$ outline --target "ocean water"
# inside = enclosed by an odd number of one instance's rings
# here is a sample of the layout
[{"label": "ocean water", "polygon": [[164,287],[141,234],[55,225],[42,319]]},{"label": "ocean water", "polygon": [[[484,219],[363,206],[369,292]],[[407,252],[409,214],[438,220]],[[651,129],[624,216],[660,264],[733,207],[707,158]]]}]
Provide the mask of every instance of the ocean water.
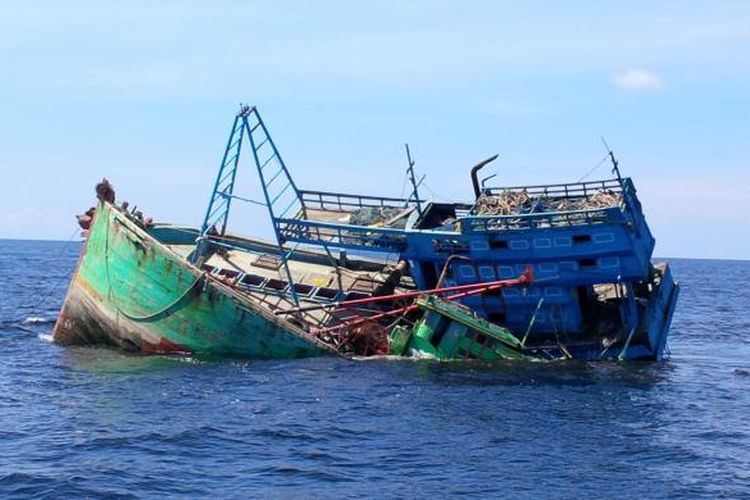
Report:
[{"label": "ocean water", "polygon": [[673,260],[672,267],[683,288],[669,343],[672,357],[663,363],[568,363],[545,366],[526,364],[485,365],[387,361],[351,361],[329,358],[283,361],[205,360],[177,357],[139,357],[105,349],[57,347],[50,342],[51,329],[79,251],[78,243],[0,241],[0,497],[222,498],[227,497],[486,497],[573,498],[750,497],[750,262]]}]

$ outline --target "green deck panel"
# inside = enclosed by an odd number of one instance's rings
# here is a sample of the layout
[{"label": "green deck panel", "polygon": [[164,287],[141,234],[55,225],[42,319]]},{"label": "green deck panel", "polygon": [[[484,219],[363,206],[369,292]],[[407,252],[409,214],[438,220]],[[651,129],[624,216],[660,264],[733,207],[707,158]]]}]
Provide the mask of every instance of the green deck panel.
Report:
[{"label": "green deck panel", "polygon": [[437,359],[445,359],[440,350],[431,344],[429,340],[434,332],[434,328],[438,315],[428,313],[419,321],[415,324],[409,345],[409,350],[426,354]]},{"label": "green deck panel", "polygon": [[462,345],[462,341],[464,341],[466,333],[469,329],[466,325],[456,321],[453,321],[450,325],[443,336],[439,345],[441,350],[447,355],[452,358],[455,357],[459,357]]},{"label": "green deck panel", "polygon": [[[146,348],[164,342],[184,347],[189,352],[259,358],[294,358],[329,354],[333,351],[295,327],[265,310],[261,311],[245,297],[225,285],[203,277],[201,272],[184,260],[183,256],[172,252],[152,238],[109,204],[100,203],[62,314],[70,322],[68,330],[78,328],[105,331],[121,346]],[[75,331],[64,332],[62,327],[58,341],[68,344],[75,339]]]},{"label": "green deck panel", "polygon": [[[534,360],[538,358],[523,353],[519,341],[508,330],[476,317],[471,312],[451,303],[433,296],[419,298],[417,302],[426,313],[415,325],[408,346],[409,350],[419,352],[441,360],[476,358],[487,361],[508,360]],[[445,330],[436,346],[431,341],[438,330]],[[483,335],[487,340],[481,343],[477,341],[477,335]],[[486,344],[492,342],[491,346]]]},{"label": "green deck panel", "polygon": [[398,325],[393,327],[389,335],[390,345],[390,354],[400,356],[405,355],[411,336],[411,329],[403,325]]},{"label": "green deck panel", "polygon": [[520,340],[513,335],[510,331],[505,328],[493,324],[481,318],[475,316],[474,312],[458,304],[441,299],[435,296],[426,296],[418,298],[417,302],[422,308],[434,311],[444,316],[460,322],[470,328],[503,343],[516,348],[522,348]]}]

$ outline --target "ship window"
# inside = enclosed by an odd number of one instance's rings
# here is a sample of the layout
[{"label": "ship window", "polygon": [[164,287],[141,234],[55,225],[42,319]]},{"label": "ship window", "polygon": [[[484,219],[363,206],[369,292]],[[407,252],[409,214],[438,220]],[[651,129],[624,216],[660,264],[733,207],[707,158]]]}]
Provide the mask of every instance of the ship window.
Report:
[{"label": "ship window", "polygon": [[478,344],[482,344],[486,341],[487,337],[487,336],[481,333],[477,333],[475,339]]},{"label": "ship window", "polygon": [[580,267],[584,268],[587,267],[596,267],[597,264],[595,259],[589,258],[585,259],[582,259],[578,261]]},{"label": "ship window", "polygon": [[251,274],[247,274],[240,280],[244,284],[254,286],[260,286],[266,278],[256,275]]},{"label": "ship window", "polygon": [[495,277],[494,269],[493,266],[489,266],[483,265],[479,267],[479,273],[481,278],[485,280],[493,280]]},{"label": "ship window", "polygon": [[509,246],[507,240],[492,240],[494,241],[490,241],[490,248],[494,250],[501,249],[508,249]]},{"label": "ship window", "polygon": [[571,245],[571,237],[567,236],[562,236],[564,237],[555,237],[554,240],[554,246],[559,247],[567,247]]},{"label": "ship window", "polygon": [[581,235],[574,235],[573,238],[573,243],[576,244],[588,243],[591,242],[591,235],[585,234]]},{"label": "ship window", "polygon": [[306,284],[299,283],[295,283],[294,285],[294,289],[297,294],[303,295],[307,295],[312,291],[314,287],[310,285]]},{"label": "ship window", "polygon": [[333,289],[329,288],[321,288],[316,292],[315,296],[325,298],[332,299],[338,295],[338,290]]},{"label": "ship window", "polygon": [[574,261],[564,261],[560,262],[560,267],[561,269],[574,271],[578,269],[578,264]]},{"label": "ship window", "polygon": [[502,266],[498,266],[498,274],[501,279],[512,278],[514,277],[514,271],[512,266],[504,266],[500,265]]},{"label": "ship window", "polygon": [[460,273],[463,278],[467,278],[471,279],[476,278],[476,272],[473,266],[467,265],[462,265],[460,268]]},{"label": "ship window", "polygon": [[269,288],[277,290],[281,290],[285,289],[288,283],[287,282],[283,280],[273,279],[269,279],[267,283],[266,282],[266,287]]},{"label": "ship window", "polygon": [[420,271],[421,269],[423,279],[427,288],[432,288],[436,285],[438,280],[438,276],[436,268],[434,263],[430,262],[420,262]]},{"label": "ship window", "polygon": [[221,269],[216,273],[219,275],[224,276],[228,278],[233,278],[237,277],[240,273],[238,271],[226,269]]},{"label": "ship window", "polygon": [[615,241],[615,238],[613,233],[609,232],[605,232],[603,233],[599,233],[594,235],[594,242],[597,243],[607,243]]},{"label": "ship window", "polygon": [[489,314],[487,319],[492,323],[501,323],[505,321],[506,317],[506,316],[505,312],[494,312]]},{"label": "ship window", "polygon": [[599,267],[604,268],[615,268],[620,266],[620,257],[603,257],[599,259]]},{"label": "ship window", "polygon": [[535,238],[534,241],[534,246],[537,248],[550,248],[552,245],[552,241],[548,238]]},{"label": "ship window", "polygon": [[452,321],[448,317],[441,316],[430,338],[430,342],[434,347],[438,347]]},{"label": "ship window", "polygon": [[558,267],[556,263],[540,263],[538,267],[538,271],[541,273],[554,273],[558,271]]},{"label": "ship window", "polygon": [[454,239],[433,239],[432,242],[433,250],[437,253],[449,253],[458,254],[469,253],[469,245],[462,241]]}]

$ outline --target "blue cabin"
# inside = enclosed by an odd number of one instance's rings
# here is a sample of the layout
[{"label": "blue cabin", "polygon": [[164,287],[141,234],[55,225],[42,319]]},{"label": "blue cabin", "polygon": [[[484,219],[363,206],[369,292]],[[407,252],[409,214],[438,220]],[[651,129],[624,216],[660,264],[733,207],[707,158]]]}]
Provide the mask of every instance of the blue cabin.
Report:
[{"label": "blue cabin", "polygon": [[648,227],[631,178],[622,178],[612,155],[617,178],[579,183],[505,187],[479,187],[475,174],[487,161],[471,169],[475,200],[465,203],[442,203],[421,201],[409,157],[409,171],[414,191],[407,199],[298,189],[255,108],[245,107],[237,116],[202,230],[204,239],[213,232],[223,234],[233,193],[233,181],[243,137],[249,141],[282,258],[299,246],[320,248],[337,260],[345,259],[347,252],[365,252],[408,262],[412,280],[422,289],[515,278],[531,267],[535,280],[529,287],[504,289],[462,299],[463,303],[487,320],[528,338],[527,345],[543,354],[586,359],[661,359],[679,289],[666,264],[652,265],[651,258],[655,241]]}]

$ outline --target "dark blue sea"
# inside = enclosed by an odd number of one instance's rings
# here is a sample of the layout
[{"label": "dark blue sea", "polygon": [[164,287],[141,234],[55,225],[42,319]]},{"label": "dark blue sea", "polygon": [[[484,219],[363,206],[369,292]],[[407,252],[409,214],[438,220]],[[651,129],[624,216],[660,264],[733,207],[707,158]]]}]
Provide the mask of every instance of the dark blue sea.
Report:
[{"label": "dark blue sea", "polygon": [[246,498],[251,497],[459,497],[577,498],[750,497],[750,262],[673,260],[673,271],[683,287],[669,343],[671,358],[663,363],[602,363],[463,365],[389,361],[351,361],[329,358],[283,361],[203,360],[180,357],[138,357],[106,349],[58,347],[50,342],[51,330],[79,251],[78,243],[0,241],[0,497]]}]

